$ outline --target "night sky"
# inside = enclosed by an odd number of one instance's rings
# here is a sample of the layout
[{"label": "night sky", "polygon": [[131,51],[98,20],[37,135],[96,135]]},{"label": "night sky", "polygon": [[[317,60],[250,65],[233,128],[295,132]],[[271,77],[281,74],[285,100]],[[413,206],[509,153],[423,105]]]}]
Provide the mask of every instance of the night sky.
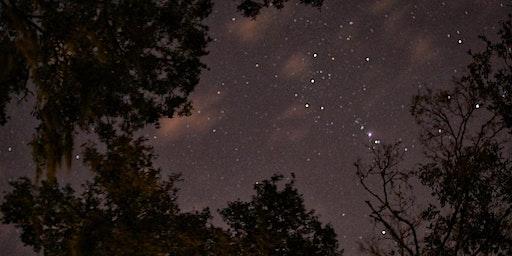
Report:
[{"label": "night sky", "polygon": [[[144,131],[159,156],[155,164],[167,172],[182,172],[184,181],[181,185],[180,199],[183,210],[200,209],[207,206],[214,210],[237,198],[246,199],[253,193],[254,182],[270,177],[274,173],[296,173],[298,190],[304,194],[307,208],[316,210],[323,222],[330,222],[336,229],[340,243],[348,255],[358,255],[356,242],[372,235],[381,235],[368,218],[369,211],[364,203],[367,195],[358,184],[353,163],[357,158],[369,156],[366,144],[403,141],[408,162],[421,161],[421,147],[415,139],[419,131],[409,113],[410,98],[423,87],[439,88],[449,86],[452,78],[463,74],[470,59],[466,50],[482,50],[483,44],[476,36],[484,34],[492,37],[510,9],[503,0],[420,1],[404,0],[358,1],[326,0],[321,10],[301,5],[289,4],[283,10],[267,9],[255,20],[244,18],[236,10],[236,1],[218,0],[208,21],[212,42],[209,47],[210,54],[203,59],[210,69],[202,74],[200,83],[193,94],[194,110],[191,117],[163,120],[160,130],[149,128]],[[6,126],[0,128],[0,189],[5,190],[8,179],[23,175],[34,176],[34,167],[27,142],[31,140],[36,122],[30,115],[31,105],[27,103],[17,104],[13,102],[8,110],[12,118]],[[0,253],[26,255],[30,252],[22,247],[13,228],[3,226],[0,230]],[[88,175],[86,170],[79,167],[81,159],[77,151],[74,170],[61,173],[63,180],[80,184]]]}]

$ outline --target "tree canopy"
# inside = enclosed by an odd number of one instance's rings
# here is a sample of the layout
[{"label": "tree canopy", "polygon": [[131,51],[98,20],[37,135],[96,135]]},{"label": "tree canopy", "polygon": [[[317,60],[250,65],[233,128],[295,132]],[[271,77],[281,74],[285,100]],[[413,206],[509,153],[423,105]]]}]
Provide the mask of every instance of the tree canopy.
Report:
[{"label": "tree canopy", "polygon": [[278,188],[284,176],[275,174],[271,179],[256,183],[254,187],[256,193],[248,203],[239,200],[229,203],[228,207],[220,211],[223,218],[230,227],[229,231],[237,242],[237,255],[265,255],[280,256],[291,255],[330,256],[343,255],[339,247],[334,230],[330,225],[322,225],[318,218],[313,210],[306,210],[302,196],[294,186],[294,178],[284,184],[282,189]]},{"label": "tree canopy", "polygon": [[219,212],[230,228],[226,231],[210,224],[211,215],[207,208],[199,212],[183,212],[178,208],[176,183],[180,176],[173,175],[165,179],[161,177],[161,170],[153,167],[152,162],[154,156],[150,147],[144,145],[144,139],[135,140],[123,135],[111,139],[105,152],[100,152],[92,144],[86,147],[84,162],[94,174],[93,180],[84,184],[82,192],[76,192],[70,185],[62,186],[55,179],[42,181],[34,185],[30,179],[23,177],[9,183],[14,189],[5,195],[4,201],[0,206],[5,224],[13,224],[20,229],[22,242],[45,255],[237,255],[342,255],[333,228],[329,225],[322,225],[312,210],[306,211],[302,197],[294,186],[293,180],[285,184],[283,189],[277,188],[283,176],[277,175],[254,186],[257,193],[250,202],[234,201]]},{"label": "tree canopy", "polygon": [[91,146],[87,148],[84,162],[95,175],[92,181],[84,184],[83,192],[78,193],[69,186],[60,186],[56,180],[44,180],[39,184],[34,185],[27,177],[10,182],[14,190],[6,195],[2,204],[3,222],[7,224],[15,224],[21,231],[21,238],[24,243],[34,248],[36,252],[43,251],[45,255],[215,255],[216,241],[222,241],[222,231],[209,225],[210,214],[208,210],[188,213],[181,212],[177,204],[177,189],[175,184],[180,178],[174,175],[164,179],[160,174],[160,170],[152,166],[153,155],[149,147],[143,145],[143,140],[133,140],[124,135],[111,140],[106,152],[99,152]]},{"label": "tree canopy", "polygon": [[0,94],[0,123],[6,123],[5,108],[13,93],[30,93],[35,95],[34,115],[40,122],[32,142],[33,152],[39,171],[46,169],[51,177],[64,158],[70,164],[74,133],[78,130],[89,132],[107,124],[127,132],[131,132],[148,124],[158,124],[160,117],[171,117],[177,114],[188,114],[191,107],[188,96],[199,82],[199,74],[205,67],[199,58],[206,54],[205,48],[210,39],[203,21],[211,12],[211,2],[207,0],[177,1],[2,1],[0,3],[0,59],[3,65],[0,80],[2,87]]},{"label": "tree canopy", "polygon": [[[70,167],[75,133],[80,131],[93,132],[106,124],[128,132],[132,132],[148,124],[158,124],[160,117],[172,117],[177,114],[186,115],[190,113],[191,105],[188,97],[198,83],[201,71],[207,67],[201,61],[201,57],[207,54],[206,47],[210,40],[204,20],[210,14],[212,6],[211,0],[173,1],[39,1],[11,1],[1,0],[0,5],[0,62],[4,67],[0,73],[0,124],[5,124],[8,118],[5,113],[8,102],[16,95],[35,95],[33,114],[40,122],[31,143],[38,173],[46,172],[51,179],[64,160]],[[237,8],[247,16],[256,17],[262,8],[271,6],[282,8],[287,0],[258,1],[242,0]],[[300,3],[319,7],[323,0],[301,0]]]},{"label": "tree canopy", "polygon": [[[367,203],[371,210],[371,217],[390,234],[392,243],[382,247],[371,244],[366,246],[366,251],[374,255],[510,255],[512,251],[512,160],[510,156],[510,105],[508,92],[512,75],[508,60],[510,56],[511,29],[510,20],[503,23],[499,42],[495,43],[485,40],[487,47],[482,53],[472,54],[474,60],[468,66],[468,74],[454,81],[452,87],[436,90],[426,89],[414,98],[410,111],[421,129],[420,138],[423,146],[425,159],[411,170],[404,170],[400,166],[404,150],[398,145],[372,146],[373,160],[368,164],[356,163],[361,183],[371,196]],[[411,185],[420,183],[432,194],[427,205],[421,209],[414,197]],[[381,185],[379,189],[367,185],[376,178]]]},{"label": "tree canopy", "polygon": [[[155,155],[144,139],[136,138],[135,132],[150,124],[158,126],[159,118],[190,114],[191,104],[188,97],[198,83],[201,71],[206,68],[201,59],[210,40],[204,20],[211,13],[211,0],[172,1],[12,1],[0,0],[0,62],[4,67],[0,72],[0,125],[8,121],[6,106],[15,96],[21,100],[34,96],[33,116],[40,122],[31,143],[38,175],[46,170],[48,179],[34,181],[26,177],[11,181],[12,191],[7,192],[0,207],[3,224],[13,224],[20,230],[22,243],[45,255],[239,255],[243,252],[249,255],[254,255],[247,240],[234,233],[215,227],[210,222],[211,216],[208,208],[198,212],[182,212],[178,206],[176,182],[180,180],[179,175],[161,178],[161,170],[152,166]],[[283,177],[275,175],[267,184],[264,195],[269,200],[293,200],[292,204],[283,204],[280,209],[291,214],[286,221],[280,221],[267,214],[261,216],[282,226],[283,230],[258,230],[259,236],[280,238],[276,241],[264,240],[270,245],[257,244],[262,248],[275,248],[279,251],[260,250],[258,255],[287,255],[305,250],[298,255],[341,255],[332,227],[322,225],[312,211],[305,212],[302,198],[289,182],[283,192],[275,190],[276,183]],[[79,190],[59,183],[54,175],[64,159],[70,167],[75,134],[79,132],[95,133],[96,139],[85,144],[83,162],[93,175],[92,180],[88,181]],[[282,9],[286,0],[269,2],[242,1],[238,9],[248,16],[255,17],[261,8],[273,6]],[[238,221],[229,212],[236,202],[222,211],[232,224]],[[321,5],[321,1],[300,1],[315,6]],[[296,227],[300,233],[293,233]]]},{"label": "tree canopy", "polygon": [[470,52],[473,59],[472,63],[468,67],[468,74],[461,79],[461,82],[472,85],[478,92],[478,96],[482,101],[486,103],[485,107],[494,112],[499,114],[508,128],[512,128],[512,71],[512,62],[512,21],[509,15],[509,19],[501,24],[501,28],[498,33],[498,40],[492,41],[483,35],[481,38],[486,44],[486,48],[482,51],[474,53]]},{"label": "tree canopy", "polygon": [[[256,194],[248,201],[235,200],[219,212],[230,229],[224,230],[210,224],[211,215],[208,209],[196,212],[183,212],[177,204],[177,184],[180,175],[161,177],[161,169],[153,167],[154,153],[143,139],[135,139],[134,132],[150,124],[158,125],[160,118],[189,114],[192,107],[189,96],[199,81],[200,74],[206,67],[201,61],[210,40],[205,20],[211,12],[211,0],[167,1],[16,1],[0,0],[0,125],[8,121],[6,110],[8,103],[15,98],[22,100],[34,95],[33,115],[40,121],[31,143],[38,173],[46,171],[49,179],[35,182],[25,177],[10,182],[12,188],[0,206],[3,223],[15,225],[21,232],[22,242],[45,255],[343,255],[331,225],[323,225],[313,210],[307,210],[302,196],[295,187],[294,178],[283,184],[284,176],[276,175],[254,185]],[[512,128],[512,23],[510,19],[503,23],[496,42],[482,36],[487,48],[477,53],[470,52],[473,59],[466,75],[456,80],[451,88],[438,90],[426,89],[414,98],[410,111],[420,127],[425,160],[410,170],[400,168],[403,152],[399,144],[370,146],[373,157],[370,163],[356,162],[360,182],[371,198],[366,201],[374,220],[390,238],[385,244],[371,242],[363,248],[371,255],[512,255],[512,180],[509,136]],[[105,150],[93,143],[85,145],[84,163],[94,176],[79,190],[59,183],[53,175],[64,160],[70,166],[76,132],[95,133]],[[236,0],[240,11],[247,17],[256,18],[263,8],[283,8],[289,0]],[[421,208],[412,190],[413,184],[421,184],[432,194],[427,205]],[[322,6],[323,0],[301,0],[296,2],[316,7]],[[371,179],[376,179],[381,186],[370,186]]]}]

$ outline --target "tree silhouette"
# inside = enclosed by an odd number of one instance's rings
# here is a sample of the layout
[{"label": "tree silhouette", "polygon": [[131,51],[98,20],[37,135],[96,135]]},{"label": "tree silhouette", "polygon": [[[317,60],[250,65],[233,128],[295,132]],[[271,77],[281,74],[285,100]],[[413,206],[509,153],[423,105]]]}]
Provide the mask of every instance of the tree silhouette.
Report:
[{"label": "tree silhouette", "polygon": [[77,193],[69,186],[60,186],[56,180],[42,181],[40,185],[35,185],[27,178],[21,178],[12,182],[13,191],[7,194],[1,207],[4,224],[15,224],[21,231],[21,238],[24,243],[34,248],[36,252],[43,251],[45,255],[223,255],[216,252],[229,241],[223,231],[208,224],[210,214],[207,208],[201,212],[182,213],[178,207],[175,182],[180,179],[175,175],[163,180],[160,176],[160,170],[152,167],[153,155],[150,148],[143,145],[143,139],[133,140],[125,135],[111,139],[106,152],[102,153],[90,146],[87,148],[84,161],[95,174],[94,180],[84,185],[83,192]]},{"label": "tree silhouette", "polygon": [[417,216],[415,211],[417,207],[415,199],[412,192],[411,177],[411,173],[405,170],[397,169],[403,156],[403,151],[400,150],[399,144],[390,145],[382,144],[382,146],[374,147],[370,147],[373,158],[370,162],[370,164],[366,164],[361,161],[356,162],[357,174],[363,187],[371,195],[371,200],[365,201],[371,211],[370,217],[384,228],[384,233],[390,236],[393,243],[389,246],[386,244],[382,245],[378,239],[372,239],[366,244],[361,244],[361,249],[370,255],[378,256],[389,255],[421,255],[421,242],[423,238],[419,232],[421,221],[421,217]]},{"label": "tree silhouette", "polygon": [[[0,207],[3,224],[14,224],[21,232],[22,242],[45,255],[240,255],[240,248],[248,249],[246,240],[208,224],[211,216],[207,208],[200,212],[183,213],[176,203],[176,183],[180,178],[175,175],[162,180],[160,169],[153,167],[154,154],[143,139],[133,139],[135,132],[149,124],[158,125],[159,118],[190,114],[191,106],[188,97],[198,83],[200,73],[205,67],[200,60],[209,41],[204,20],[211,12],[211,0],[165,1],[20,1],[0,0],[0,79],[0,125],[7,123],[6,106],[15,96],[22,100],[29,94],[34,95],[33,114],[40,122],[31,143],[38,176],[45,169],[49,179],[35,182],[26,177],[10,182],[13,190],[6,194]],[[270,245],[258,244],[264,248],[276,248],[282,251],[259,251],[268,255],[285,255],[285,250],[303,255],[340,255],[333,229],[329,226],[323,227],[311,211],[305,212],[302,199],[292,187],[293,182],[286,185],[287,197],[281,198],[282,192],[276,191],[276,199],[295,199],[290,209],[299,215],[285,227],[289,233],[270,232],[289,244],[276,247],[274,241],[266,240]],[[79,192],[68,185],[62,186],[54,176],[64,159],[69,167],[76,132],[94,133],[99,146],[89,141],[84,147],[84,163],[94,176]],[[323,1],[300,1],[317,7]],[[282,8],[285,0],[271,2],[275,7]],[[245,15],[256,16],[258,12],[248,11]],[[271,185],[282,178],[273,176]],[[271,6],[267,1],[257,9]],[[242,6],[239,10],[247,10],[248,5]],[[293,228],[299,228],[300,233],[294,233]]]},{"label": "tree silhouette", "polygon": [[227,232],[208,223],[211,217],[208,208],[200,212],[184,213],[178,208],[175,183],[180,179],[176,174],[163,181],[159,170],[152,167],[153,154],[150,148],[144,145],[144,139],[135,140],[123,135],[110,139],[106,151],[101,153],[92,145],[87,146],[84,161],[95,175],[93,180],[84,185],[83,192],[77,193],[69,185],[61,187],[55,179],[42,181],[35,186],[30,179],[23,177],[11,182],[13,190],[5,195],[1,208],[3,224],[13,224],[20,229],[22,242],[45,255],[234,255],[342,255],[333,228],[329,225],[322,225],[312,210],[306,211],[302,197],[294,187],[294,179],[284,185],[283,189],[277,188],[283,176],[275,175],[271,178],[255,185],[256,194],[250,202],[235,201],[220,212],[230,228]]},{"label": "tree silhouette", "polygon": [[[27,0],[15,1],[1,0],[0,5],[0,62],[4,68],[0,73],[0,124],[7,122],[6,107],[13,95],[23,93],[36,95],[33,114],[40,122],[31,144],[38,174],[45,170],[51,179],[63,160],[70,166],[75,132],[82,131],[90,132],[105,124],[115,124],[120,129],[131,132],[148,124],[158,124],[159,118],[190,113],[191,106],[188,97],[198,83],[201,70],[206,67],[199,59],[206,54],[205,48],[210,40],[204,20],[211,12],[211,0],[172,1],[31,1]],[[274,6],[281,9],[287,0],[277,0],[260,2],[247,0],[240,3],[239,8],[247,16],[255,17],[263,7]],[[305,4],[320,6],[323,0],[300,0]]]},{"label": "tree silhouette", "polygon": [[[373,158],[370,164],[356,163],[361,183],[373,199],[366,202],[371,210],[371,216],[376,222],[384,227],[392,243],[387,246],[366,245],[365,250],[374,255],[512,255],[512,164],[509,151],[510,122],[506,97],[499,96],[495,93],[506,91],[509,84],[500,78],[510,77],[510,70],[502,69],[493,75],[492,62],[482,63],[482,56],[489,57],[489,47],[484,53],[474,54],[473,62],[468,66],[469,74],[454,82],[452,88],[434,91],[427,89],[414,98],[411,111],[421,129],[421,140],[424,151],[425,160],[409,171],[400,168],[403,150],[398,145],[372,146]],[[428,206],[420,209],[412,194],[411,185],[422,183],[432,193]],[[484,93],[485,86],[489,86],[495,77],[496,91]],[[505,35],[504,31],[510,31],[510,21],[504,23],[501,35]],[[381,186],[373,187],[369,185],[375,177]]]},{"label": "tree silhouette", "polygon": [[286,183],[282,189],[277,188],[284,177],[280,175],[273,175],[270,180],[259,182],[254,186],[256,193],[249,202],[236,201],[229,203],[228,207],[219,211],[230,228],[230,232],[237,243],[237,255],[270,255],[274,256],[285,255],[319,255],[326,256],[342,255],[342,251],[338,249],[338,244],[334,230],[330,225],[322,225],[319,221],[313,210],[306,211],[302,197],[294,186],[294,179]]},{"label": "tree silhouette", "polygon": [[206,54],[205,48],[208,42],[207,27],[202,23],[212,10],[210,0],[172,1],[9,1],[1,0],[0,5],[0,60],[3,67],[0,76],[2,87],[0,94],[0,123],[6,123],[5,106],[14,93],[31,92],[35,95],[34,116],[41,122],[32,141],[34,157],[41,172],[45,167],[51,177],[64,157],[70,165],[74,134],[77,130],[93,131],[103,124],[110,124],[129,132],[148,124],[158,124],[159,118],[189,113],[190,107],[188,96],[197,84],[201,70],[205,68],[199,59]]},{"label": "tree silhouette", "polygon": [[486,107],[499,114],[506,124],[508,128],[512,128],[512,52],[512,26],[511,15],[508,20],[502,23],[501,28],[498,33],[498,42],[492,42],[484,36],[480,38],[487,44],[485,50],[477,53],[470,52],[473,58],[473,62],[468,66],[469,74],[462,79],[463,82],[471,84],[478,89],[479,96],[487,103]]}]

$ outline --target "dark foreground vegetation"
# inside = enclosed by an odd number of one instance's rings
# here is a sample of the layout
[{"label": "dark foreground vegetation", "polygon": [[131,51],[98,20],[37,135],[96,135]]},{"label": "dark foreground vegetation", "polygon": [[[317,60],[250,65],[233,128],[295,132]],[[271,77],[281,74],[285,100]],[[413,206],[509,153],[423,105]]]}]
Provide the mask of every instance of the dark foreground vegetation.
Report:
[{"label": "dark foreground vegetation", "polygon": [[[160,118],[191,114],[192,105],[189,98],[205,65],[200,61],[210,40],[204,20],[211,13],[212,3],[208,0],[170,1],[2,1],[0,8],[0,124],[8,122],[6,107],[14,96],[34,95],[33,115],[39,122],[31,142],[33,158],[37,166],[34,178],[24,177],[14,180],[1,202],[1,221],[20,229],[21,242],[46,255],[343,255],[332,226],[322,224],[313,210],[308,210],[301,195],[294,186],[294,175],[289,178],[277,174],[254,185],[255,195],[248,201],[231,201],[226,208],[218,210],[228,228],[212,226],[210,209],[184,213],[177,203],[177,185],[180,175],[162,176],[162,170],[153,166],[154,152],[147,142],[134,134],[150,124],[158,127]],[[492,42],[482,37],[488,46],[482,52],[474,53],[465,75],[443,90],[425,90],[414,98],[411,111],[421,129],[421,136],[426,160],[407,170],[400,168],[403,155],[399,144],[369,146],[374,158],[367,163],[357,162],[356,167],[360,182],[369,194],[368,206],[373,219],[391,238],[370,240],[360,246],[368,255],[512,255],[512,177],[509,141],[512,125],[512,27],[510,19],[501,25],[499,40]],[[84,164],[93,176],[78,192],[68,185],[59,183],[55,173],[64,167],[71,168],[72,150],[82,150]],[[278,0],[240,1],[239,9],[244,15],[256,18],[262,8],[272,7],[281,8],[289,1]],[[432,192],[428,205],[419,204],[413,196],[416,185]],[[74,138],[77,133],[86,133],[96,138],[77,148]],[[304,4],[320,7],[323,1],[303,0]]]}]

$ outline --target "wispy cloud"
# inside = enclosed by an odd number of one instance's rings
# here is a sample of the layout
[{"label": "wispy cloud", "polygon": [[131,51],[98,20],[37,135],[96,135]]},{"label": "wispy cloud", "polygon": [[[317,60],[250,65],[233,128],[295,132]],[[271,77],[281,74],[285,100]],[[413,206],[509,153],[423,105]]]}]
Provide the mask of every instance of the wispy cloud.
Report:
[{"label": "wispy cloud", "polygon": [[297,76],[300,77],[306,71],[309,64],[307,60],[306,55],[302,53],[295,53],[290,56],[286,61],[282,69],[282,73],[287,77],[293,77]]},{"label": "wispy cloud", "polygon": [[240,41],[249,42],[257,41],[262,38],[265,34],[265,29],[266,31],[271,23],[272,16],[268,12],[264,12],[255,19],[241,17],[234,21],[228,23],[228,31],[232,32]]},{"label": "wispy cloud", "polygon": [[307,114],[304,106],[297,103],[294,103],[276,117],[276,123],[282,124],[282,127],[273,130],[273,131],[270,135],[269,143],[272,144],[276,142],[294,142],[299,141],[305,138],[308,134],[310,130],[310,127],[300,120],[306,117]]},{"label": "wispy cloud", "polygon": [[208,92],[201,94],[192,96],[192,98],[194,109],[191,116],[170,118],[164,118],[160,120],[161,126],[158,131],[159,135],[171,140],[174,140],[179,138],[186,133],[206,133],[219,121],[218,115],[220,114],[221,108],[220,102],[223,97],[215,92]]},{"label": "wispy cloud", "polygon": [[411,60],[414,64],[418,64],[420,62],[425,62],[431,59],[433,55],[433,49],[434,51],[432,40],[426,37],[422,36],[419,36],[414,42],[414,44],[412,48],[411,56]]}]

